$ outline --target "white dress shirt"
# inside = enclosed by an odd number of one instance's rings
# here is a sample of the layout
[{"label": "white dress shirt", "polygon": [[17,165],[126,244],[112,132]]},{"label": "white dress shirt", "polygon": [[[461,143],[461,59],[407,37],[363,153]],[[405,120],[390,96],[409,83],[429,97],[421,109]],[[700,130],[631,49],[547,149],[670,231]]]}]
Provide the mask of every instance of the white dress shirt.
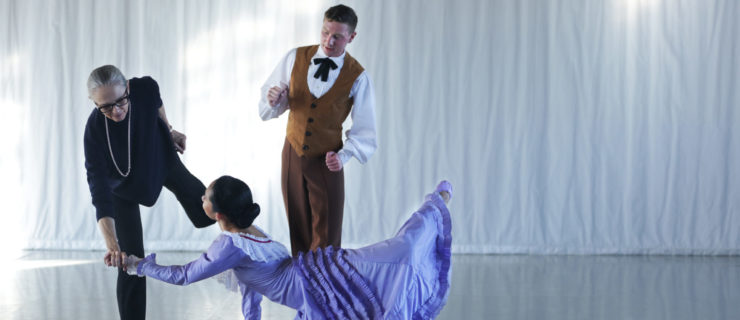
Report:
[{"label": "white dress shirt", "polygon": [[[345,132],[346,138],[342,149],[337,152],[343,166],[354,156],[361,163],[365,164],[377,148],[375,114],[375,105],[374,90],[370,78],[365,70],[356,79],[350,91],[349,97],[354,98],[354,103],[350,115],[352,122],[351,128]],[[265,121],[279,116],[291,107],[286,103],[271,107],[267,99],[268,90],[275,86],[288,88],[296,56],[296,49],[291,49],[276,67],[261,89],[261,99],[259,105],[260,117]],[[330,71],[326,82],[313,77],[319,66],[313,63],[313,59],[327,57],[323,50],[319,47],[316,53],[311,59],[307,75],[307,83],[311,93],[318,98],[324,95],[333,85],[337,79],[344,62],[345,53],[338,57],[329,57],[339,67]]]}]

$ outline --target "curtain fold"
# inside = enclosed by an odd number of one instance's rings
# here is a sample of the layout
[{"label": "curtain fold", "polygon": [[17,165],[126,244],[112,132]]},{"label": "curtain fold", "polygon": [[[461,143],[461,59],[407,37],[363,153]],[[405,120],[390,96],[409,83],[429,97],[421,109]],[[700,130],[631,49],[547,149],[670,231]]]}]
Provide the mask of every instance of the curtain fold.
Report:
[{"label": "curtain fold", "polygon": [[[343,246],[353,248],[391,237],[441,179],[449,179],[456,189],[451,205],[454,253],[740,254],[740,66],[740,3],[733,0],[522,0],[412,0],[408,1],[346,1],[359,14],[357,36],[347,49],[365,67],[375,87],[379,148],[365,166],[353,159],[345,167],[346,187]],[[293,47],[318,43],[323,13],[335,1],[97,1],[89,0],[35,1],[7,0],[0,2],[0,140],[3,195],[8,217],[0,227],[0,242],[23,249],[101,249],[104,245],[98,232],[85,176],[82,138],[85,122],[94,105],[87,98],[85,83],[90,70],[104,64],[116,64],[127,77],[151,76],[158,81],[170,123],[189,137],[183,163],[206,184],[225,173],[246,180],[264,211],[255,222],[282,243],[289,243],[280,185],[280,157],[287,115],[263,123],[256,112],[261,86],[280,59]],[[173,195],[165,189],[154,207],[142,209],[146,250],[204,250],[218,232],[217,227],[195,230]]]}]

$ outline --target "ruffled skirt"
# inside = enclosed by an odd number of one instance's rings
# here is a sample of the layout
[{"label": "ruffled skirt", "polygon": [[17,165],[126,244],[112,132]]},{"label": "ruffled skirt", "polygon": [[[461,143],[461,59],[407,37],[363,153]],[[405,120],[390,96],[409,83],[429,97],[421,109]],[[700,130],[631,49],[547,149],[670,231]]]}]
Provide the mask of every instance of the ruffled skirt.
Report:
[{"label": "ruffled skirt", "polygon": [[299,255],[295,263],[308,294],[314,301],[313,307],[318,309],[298,314],[321,314],[327,319],[429,319],[437,317],[448,298],[451,257],[451,221],[449,211],[440,196],[435,193],[427,196],[421,208],[411,216],[393,238],[359,249],[336,249],[331,247]]}]

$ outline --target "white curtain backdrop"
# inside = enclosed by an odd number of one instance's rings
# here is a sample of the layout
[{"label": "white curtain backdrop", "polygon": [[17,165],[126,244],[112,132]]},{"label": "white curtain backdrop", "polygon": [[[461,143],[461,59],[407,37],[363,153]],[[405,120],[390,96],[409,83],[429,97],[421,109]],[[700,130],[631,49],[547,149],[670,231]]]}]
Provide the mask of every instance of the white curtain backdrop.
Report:
[{"label": "white curtain backdrop", "polygon": [[[440,179],[449,179],[456,189],[451,205],[455,253],[650,253],[739,254],[740,245],[740,2],[735,0],[390,0],[382,1],[345,1],[359,13],[357,36],[347,49],[368,70],[376,90],[379,149],[365,166],[353,159],[346,167],[346,197],[343,245],[357,247],[390,237]],[[0,0],[0,168],[4,216],[0,225],[0,242],[6,252],[26,248],[63,249],[103,249],[85,176],[82,138],[85,122],[94,105],[87,98],[85,83],[90,70],[104,64],[116,64],[129,77],[151,76],[158,81],[170,122],[189,137],[183,162],[206,184],[224,173],[239,177],[249,184],[264,213],[255,222],[285,244],[289,239],[280,188],[280,155],[287,117],[264,122],[257,115],[260,87],[278,61],[292,47],[318,43],[323,11],[337,1],[224,1]],[[154,207],[142,209],[146,251],[170,249],[204,250],[219,231],[216,226],[196,231],[171,193],[165,189]]]}]

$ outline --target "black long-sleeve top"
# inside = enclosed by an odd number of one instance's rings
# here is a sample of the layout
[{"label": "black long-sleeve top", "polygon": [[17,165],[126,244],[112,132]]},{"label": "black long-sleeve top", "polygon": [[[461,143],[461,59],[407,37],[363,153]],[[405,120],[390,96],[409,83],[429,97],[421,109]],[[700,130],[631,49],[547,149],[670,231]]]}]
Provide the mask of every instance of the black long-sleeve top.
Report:
[{"label": "black long-sleeve top", "polygon": [[[162,105],[158,84],[150,77],[129,79],[130,107],[125,119],[117,123],[107,118],[97,109],[93,109],[87,121],[84,136],[85,166],[87,171],[87,178],[97,219],[108,216],[115,219],[117,214],[114,209],[113,202],[114,195],[127,200],[151,207],[158,198],[168,171],[168,165],[175,157],[174,145],[168,127],[159,116],[159,109]],[[127,177],[123,178],[114,167],[108,146],[104,121],[108,122],[111,148],[119,169],[125,173],[128,167],[128,122],[131,121],[131,172]]]}]

